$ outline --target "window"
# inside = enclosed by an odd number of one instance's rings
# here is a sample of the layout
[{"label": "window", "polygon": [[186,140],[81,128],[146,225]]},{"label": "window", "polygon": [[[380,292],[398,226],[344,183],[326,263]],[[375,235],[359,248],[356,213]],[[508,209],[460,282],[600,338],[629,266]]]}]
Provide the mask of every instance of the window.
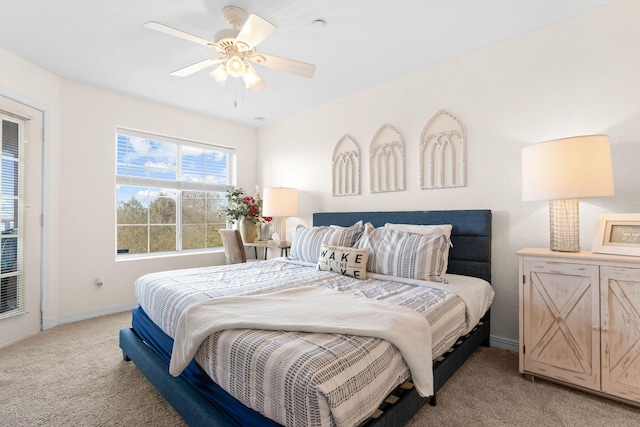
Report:
[{"label": "window", "polygon": [[24,135],[25,121],[5,115],[0,115],[0,137],[2,148],[2,163],[0,203],[1,207],[0,237],[1,257],[0,282],[0,314],[24,310],[24,295],[22,261],[22,227],[23,183],[24,177],[23,167]]},{"label": "window", "polygon": [[226,192],[232,188],[235,153],[233,149],[225,148],[121,129],[117,129],[116,199],[117,221],[117,254],[144,254],[206,249],[222,245],[218,230],[226,227],[226,218],[223,209],[226,205]]}]

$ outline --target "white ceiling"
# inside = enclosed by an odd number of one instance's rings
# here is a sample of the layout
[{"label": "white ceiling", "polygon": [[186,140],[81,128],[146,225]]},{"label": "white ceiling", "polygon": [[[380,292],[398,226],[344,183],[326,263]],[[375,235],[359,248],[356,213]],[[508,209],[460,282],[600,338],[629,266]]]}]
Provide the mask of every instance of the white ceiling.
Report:
[{"label": "white ceiling", "polygon": [[[155,101],[257,127],[344,96],[520,34],[546,26],[611,2],[605,0],[261,0],[0,0],[0,46],[62,78]],[[155,21],[209,40],[217,30],[228,27],[221,14],[222,8],[229,5],[238,6],[275,24],[279,29],[257,47],[257,51],[316,64],[317,70],[313,80],[258,65],[254,66],[268,87],[256,93],[245,91],[241,79],[230,78],[225,88],[221,86],[205,70],[188,77],[170,77],[169,72],[216,55],[206,47],[144,28],[144,22]],[[318,19],[325,20],[326,26],[318,28],[311,23]]]}]

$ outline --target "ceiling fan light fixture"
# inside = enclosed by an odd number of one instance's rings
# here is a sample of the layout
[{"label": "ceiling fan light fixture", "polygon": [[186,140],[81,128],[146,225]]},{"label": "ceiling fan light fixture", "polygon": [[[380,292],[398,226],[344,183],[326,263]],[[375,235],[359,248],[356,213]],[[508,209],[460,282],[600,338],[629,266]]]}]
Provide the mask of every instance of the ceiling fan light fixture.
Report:
[{"label": "ceiling fan light fixture", "polygon": [[230,75],[234,77],[241,77],[245,74],[246,70],[246,64],[240,56],[234,55],[227,60],[226,67],[226,72]]},{"label": "ceiling fan light fixture", "polygon": [[225,86],[229,75],[226,69],[225,64],[222,64],[219,66],[213,71],[210,74],[217,82],[223,86]]},{"label": "ceiling fan light fixture", "polygon": [[246,71],[243,77],[244,82],[247,89],[250,89],[257,85],[261,80],[261,79],[253,67],[249,64],[245,63]]}]

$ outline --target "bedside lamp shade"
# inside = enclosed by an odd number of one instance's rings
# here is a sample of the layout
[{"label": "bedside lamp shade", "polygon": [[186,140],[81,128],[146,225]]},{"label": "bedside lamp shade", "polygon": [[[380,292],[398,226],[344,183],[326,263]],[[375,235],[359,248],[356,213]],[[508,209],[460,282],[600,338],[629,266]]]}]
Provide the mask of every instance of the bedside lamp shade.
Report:
[{"label": "bedside lamp shade", "polygon": [[262,216],[274,217],[275,231],[279,240],[286,240],[286,217],[298,215],[298,197],[297,190],[293,188],[263,188],[263,197]]},{"label": "bedside lamp shade", "polygon": [[522,197],[524,201],[543,200],[550,200],[550,225],[551,249],[556,251],[579,252],[579,221],[578,198],[613,196],[614,192],[613,176],[609,137],[604,135],[592,135],[566,138],[535,144],[522,149]]}]

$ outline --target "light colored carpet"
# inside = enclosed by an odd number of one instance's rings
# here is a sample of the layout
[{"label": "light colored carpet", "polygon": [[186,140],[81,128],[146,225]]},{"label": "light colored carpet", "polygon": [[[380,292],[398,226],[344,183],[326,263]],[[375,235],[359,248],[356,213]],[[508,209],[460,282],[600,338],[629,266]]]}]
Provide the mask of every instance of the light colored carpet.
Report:
[{"label": "light colored carpet", "polygon": [[[118,344],[118,329],[130,326],[130,313],[122,313],[59,326],[0,350],[0,426],[185,426],[184,422],[142,375],[132,362],[124,362]],[[425,406],[407,425],[413,427],[438,426],[640,426],[640,409],[613,401],[542,381],[530,384],[519,375],[517,354],[494,348],[480,348],[439,392],[437,407]]]}]

